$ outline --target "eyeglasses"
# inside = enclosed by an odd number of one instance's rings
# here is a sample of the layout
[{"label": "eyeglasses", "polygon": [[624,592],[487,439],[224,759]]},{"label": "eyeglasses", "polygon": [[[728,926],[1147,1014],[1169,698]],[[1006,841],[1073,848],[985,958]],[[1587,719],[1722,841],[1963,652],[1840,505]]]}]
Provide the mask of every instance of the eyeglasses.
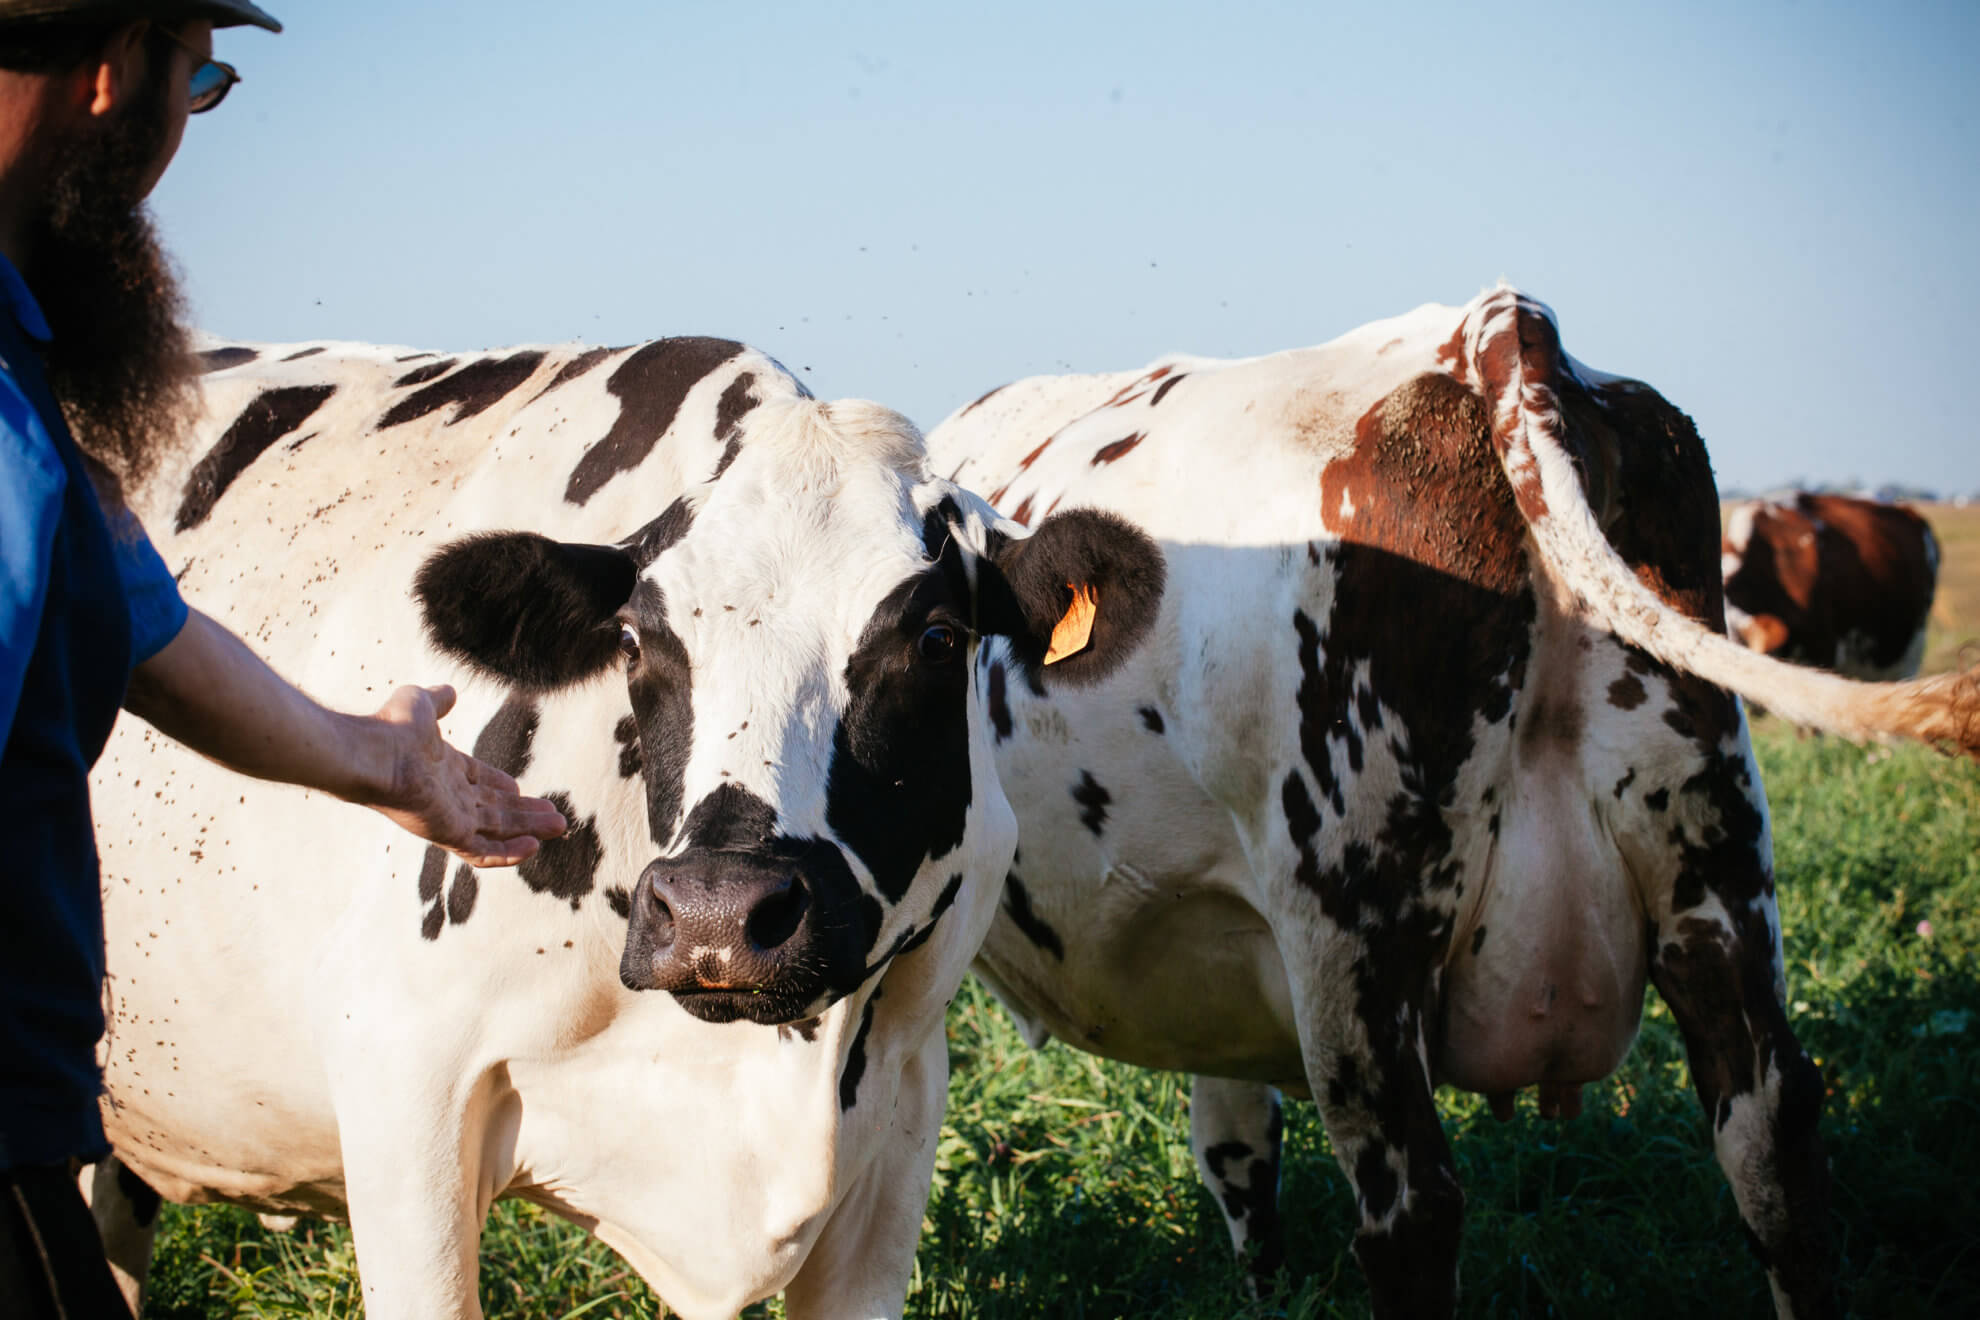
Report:
[{"label": "eyeglasses", "polygon": [[197,114],[211,110],[220,104],[234,85],[241,81],[241,76],[233,66],[205,55],[167,28],[156,26],[155,31],[191,55],[194,62],[189,78],[188,113]]}]

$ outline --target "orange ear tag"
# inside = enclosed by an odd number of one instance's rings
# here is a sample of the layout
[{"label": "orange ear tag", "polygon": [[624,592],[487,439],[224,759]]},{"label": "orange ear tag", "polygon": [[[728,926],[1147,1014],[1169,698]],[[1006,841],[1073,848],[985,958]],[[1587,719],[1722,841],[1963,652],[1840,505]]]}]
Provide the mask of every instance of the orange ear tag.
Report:
[{"label": "orange ear tag", "polygon": [[1073,592],[1072,602],[1054,630],[1044,663],[1049,665],[1065,659],[1085,649],[1089,644],[1097,607],[1097,595],[1091,587],[1081,584],[1067,583],[1068,588]]}]

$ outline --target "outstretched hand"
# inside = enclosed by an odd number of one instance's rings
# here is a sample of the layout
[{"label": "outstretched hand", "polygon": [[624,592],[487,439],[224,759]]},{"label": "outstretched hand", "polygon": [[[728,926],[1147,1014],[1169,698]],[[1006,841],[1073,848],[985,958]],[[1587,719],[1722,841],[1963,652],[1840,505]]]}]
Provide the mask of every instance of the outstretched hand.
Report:
[{"label": "outstretched hand", "polygon": [[373,718],[392,740],[394,754],[388,790],[369,804],[400,826],[480,867],[515,865],[535,854],[542,840],[562,836],[568,824],[555,806],[544,799],[522,796],[511,776],[452,747],[442,738],[438,722],[452,709],[457,695],[450,686],[399,688]]}]

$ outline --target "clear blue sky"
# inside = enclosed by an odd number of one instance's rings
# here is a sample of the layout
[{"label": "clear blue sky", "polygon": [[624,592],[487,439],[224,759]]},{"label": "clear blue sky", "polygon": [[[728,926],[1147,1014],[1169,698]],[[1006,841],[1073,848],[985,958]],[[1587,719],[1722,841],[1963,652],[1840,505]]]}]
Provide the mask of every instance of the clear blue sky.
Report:
[{"label": "clear blue sky", "polygon": [[747,339],[801,372],[822,397],[871,396],[931,426],[957,404],[1021,374],[1126,369],[1168,350],[1243,355],[1316,342],[1426,301],[1458,303],[1502,276],[1554,306],[1569,350],[1590,365],[1647,379],[1697,419],[1726,487],[1856,478],[1980,492],[1980,436],[1970,411],[1980,360],[1980,4],[1654,5],[944,4],[518,3],[508,0],[265,0],[288,32],[223,31],[218,50],[246,75],[225,107],[195,122],[156,203],[204,327],[243,339],[353,338],[455,349],[569,339],[616,343],[678,333]]}]

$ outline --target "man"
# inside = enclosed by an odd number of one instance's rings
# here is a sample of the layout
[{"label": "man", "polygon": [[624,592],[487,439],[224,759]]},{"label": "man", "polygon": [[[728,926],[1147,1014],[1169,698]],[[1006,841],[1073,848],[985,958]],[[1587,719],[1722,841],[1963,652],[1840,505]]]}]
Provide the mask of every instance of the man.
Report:
[{"label": "man", "polygon": [[197,403],[179,296],[142,204],[178,148],[188,113],[215,106],[237,76],[209,56],[214,26],[280,26],[247,0],[0,0],[0,749],[0,803],[7,820],[7,865],[0,881],[0,1310],[10,1317],[124,1315],[71,1168],[106,1152],[96,1106],[104,945],[87,776],[121,706],[218,762],[250,775],[313,787],[371,807],[477,865],[515,865],[565,826],[553,805],[519,796],[513,780],[446,745],[436,724],[453,703],[452,689],[404,687],[373,717],[335,715],[287,684],[219,624],[187,606],[121,495],[145,477]]}]

